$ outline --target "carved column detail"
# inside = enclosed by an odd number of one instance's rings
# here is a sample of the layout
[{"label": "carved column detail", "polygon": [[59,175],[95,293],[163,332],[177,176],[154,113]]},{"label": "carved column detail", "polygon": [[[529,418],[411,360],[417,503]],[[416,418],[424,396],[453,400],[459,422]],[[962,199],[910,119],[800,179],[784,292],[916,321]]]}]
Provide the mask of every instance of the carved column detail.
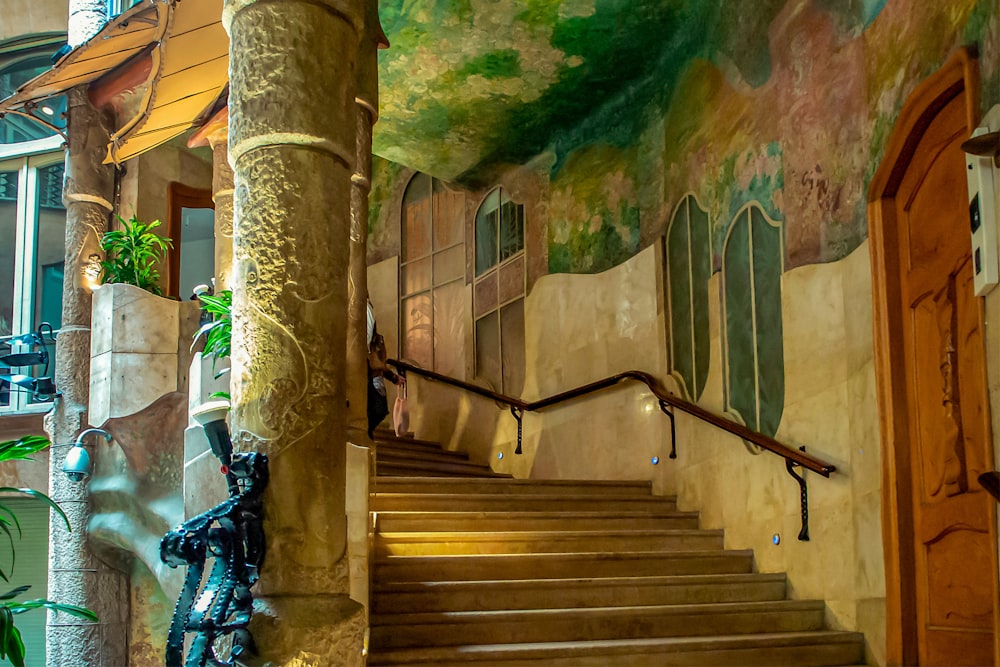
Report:
[{"label": "carved column detail", "polygon": [[368,298],[367,273],[368,201],[371,188],[372,130],[377,119],[378,99],[377,50],[388,45],[378,19],[376,3],[370,3],[362,36],[357,70],[356,111],[357,120],[355,137],[356,163],[352,178],[350,232],[350,262],[348,289],[348,312],[347,383],[351,436],[366,439],[367,419],[367,313],[366,306]]},{"label": "carved column detail", "polygon": [[216,293],[232,288],[231,279],[233,263],[233,212],[234,178],[233,170],[229,163],[227,138],[224,132],[208,138],[213,151],[213,199],[215,206],[214,221],[215,243],[215,263]]},{"label": "carved column detail", "polygon": [[235,173],[234,217],[232,425],[236,449],[263,451],[270,459],[271,480],[264,501],[267,554],[255,596],[262,601],[251,628],[262,653],[260,661],[283,665],[361,665],[364,609],[348,597],[345,500],[346,402],[345,373],[351,180],[356,156],[355,64],[366,11],[366,0],[289,0],[279,3],[254,0],[226,0],[222,17],[230,36],[230,95],[229,158]]},{"label": "carved column detail", "polygon": [[69,148],[66,163],[64,202],[67,210],[65,267],[61,332],[58,336],[55,355],[55,383],[62,395],[45,419],[45,427],[54,445],[50,459],[49,495],[65,509],[73,529],[71,534],[56,516],[50,522],[48,597],[56,601],[89,607],[101,617],[98,625],[49,611],[47,630],[48,664],[77,664],[86,667],[117,667],[128,663],[126,638],[129,607],[128,576],[100,561],[87,546],[87,523],[90,513],[86,484],[69,481],[60,469],[69,445],[85,425],[88,406],[91,346],[91,284],[87,269],[90,263],[101,260],[100,237],[107,228],[113,195],[114,169],[102,164],[109,135],[109,120],[91,107],[83,91],[70,92],[68,108]]}]

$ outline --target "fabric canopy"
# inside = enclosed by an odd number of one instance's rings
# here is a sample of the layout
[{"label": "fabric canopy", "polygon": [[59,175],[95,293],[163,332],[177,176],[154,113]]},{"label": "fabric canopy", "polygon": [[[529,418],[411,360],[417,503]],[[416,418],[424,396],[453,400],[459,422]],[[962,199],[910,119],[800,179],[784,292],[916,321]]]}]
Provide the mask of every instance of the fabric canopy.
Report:
[{"label": "fabric canopy", "polygon": [[105,163],[120,163],[151,149],[185,132],[213,107],[228,83],[228,36],[221,24],[222,0],[144,0],[111,21],[95,36],[66,55],[51,69],[21,86],[12,96],[0,102],[0,111],[22,109],[46,98],[61,94],[75,87],[91,83],[123,66],[135,57],[148,54],[153,63],[145,83],[145,91],[136,115],[111,136]]},{"label": "fabric canopy", "polygon": [[153,51],[152,77],[138,115],[113,135],[105,162],[120,163],[151,149],[187,131],[205,114],[210,111],[228,83],[229,41],[221,22],[223,0],[183,0],[173,5],[166,38]]},{"label": "fabric canopy", "polygon": [[0,111],[22,108],[27,104],[61,94],[79,85],[88,84],[142,52],[151,44],[161,39],[166,23],[168,4],[145,0],[107,24],[99,33],[64,56],[49,70],[20,86],[14,94],[0,102]]}]

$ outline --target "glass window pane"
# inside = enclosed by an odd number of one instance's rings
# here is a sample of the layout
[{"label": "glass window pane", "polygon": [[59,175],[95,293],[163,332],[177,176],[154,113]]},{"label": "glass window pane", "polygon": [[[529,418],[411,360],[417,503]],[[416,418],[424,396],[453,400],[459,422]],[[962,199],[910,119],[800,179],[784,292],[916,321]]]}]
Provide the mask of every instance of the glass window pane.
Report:
[{"label": "glass window pane", "polygon": [[524,348],[525,337],[524,328],[524,303],[522,299],[503,307],[500,312],[502,361],[503,373],[503,392],[508,395],[519,396],[523,390],[525,375]]},{"label": "glass window pane", "polygon": [[436,179],[433,179],[433,209],[434,249],[446,248],[461,242],[464,238],[465,216],[465,197],[463,192],[453,191]]},{"label": "glass window pane", "polygon": [[455,281],[447,285],[435,289],[433,295],[434,319],[434,352],[435,370],[442,374],[461,379],[465,377],[464,366],[464,352],[466,311],[465,304],[465,289],[463,281]]},{"label": "glass window pane", "polygon": [[513,256],[522,250],[524,246],[524,214],[522,205],[509,201],[503,203],[500,210],[500,245],[499,258],[501,262]]},{"label": "glass window pane", "polygon": [[401,269],[401,288],[403,296],[408,296],[417,292],[429,289],[431,286],[431,258],[427,258],[422,260],[405,264]]},{"label": "glass window pane", "polygon": [[62,191],[64,164],[59,163],[38,169],[37,218],[37,230],[34,295],[34,305],[32,329],[36,329],[43,322],[48,322],[55,329],[60,328],[61,324],[66,225],[66,212],[62,202]]},{"label": "glass window pane", "polygon": [[495,190],[487,197],[476,216],[476,276],[480,275],[490,268],[498,263],[498,255],[497,240],[499,220],[499,190]]},{"label": "glass window pane", "polygon": [[13,171],[0,172],[0,241],[0,336],[8,336],[12,334],[14,284],[16,217],[18,182],[18,171]]},{"label": "glass window pane", "polygon": [[464,277],[465,273],[465,253],[464,246],[456,246],[445,251],[435,254],[434,259],[434,284],[439,285]]},{"label": "glass window pane", "polygon": [[433,330],[431,294],[422,294],[401,300],[402,346],[402,354],[405,359],[413,362],[425,368],[433,368],[433,346],[432,336]]},{"label": "glass window pane", "polygon": [[501,391],[500,364],[500,338],[498,313],[494,312],[476,321],[476,374],[478,378],[486,381],[493,390]]},{"label": "glass window pane", "polygon": [[421,258],[430,254],[431,248],[431,214],[430,177],[424,174],[417,174],[411,181],[407,188],[403,201],[403,219],[401,228],[402,258],[404,262]]},{"label": "glass window pane", "polygon": [[[40,74],[50,69],[52,65],[51,55],[57,47],[50,47],[27,49],[28,53],[35,52],[5,69],[0,69],[0,99],[5,98],[14,93],[18,87]],[[18,143],[48,137],[56,134],[53,130],[24,116],[16,114],[8,114],[0,120],[0,144]],[[47,123],[65,129],[65,120],[63,115],[66,110],[66,99],[64,95],[43,101],[33,113]]]}]

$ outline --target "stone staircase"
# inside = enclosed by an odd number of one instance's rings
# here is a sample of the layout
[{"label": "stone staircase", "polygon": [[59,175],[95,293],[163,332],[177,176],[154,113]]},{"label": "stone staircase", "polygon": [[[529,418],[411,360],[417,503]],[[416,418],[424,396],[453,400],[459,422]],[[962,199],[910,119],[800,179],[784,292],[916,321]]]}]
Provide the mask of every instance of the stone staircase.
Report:
[{"label": "stone staircase", "polygon": [[439,667],[634,667],[688,665],[813,667],[863,664],[863,639],[859,633],[824,630],[824,602],[786,599],[785,575],[753,573],[753,552],[724,550],[722,531],[698,529],[698,514],[677,511],[674,499],[654,496],[649,483],[513,480],[427,442],[397,439],[384,435],[376,437],[375,542],[369,665],[376,667],[419,665]]}]

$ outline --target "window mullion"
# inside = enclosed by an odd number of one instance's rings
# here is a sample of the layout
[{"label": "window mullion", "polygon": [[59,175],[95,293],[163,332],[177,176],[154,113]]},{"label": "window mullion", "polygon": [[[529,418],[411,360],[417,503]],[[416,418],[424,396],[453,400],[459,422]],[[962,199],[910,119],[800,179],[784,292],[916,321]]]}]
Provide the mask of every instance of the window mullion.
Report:
[{"label": "window mullion", "polygon": [[[26,333],[30,327],[31,313],[31,275],[34,262],[35,232],[31,223],[32,213],[32,203],[35,197],[37,175],[35,170],[29,167],[26,158],[19,168],[18,188],[16,208],[14,286],[12,322],[12,335],[16,336]],[[10,406],[16,411],[25,408],[24,392],[11,385]],[[20,350],[11,348],[15,352]]]}]

